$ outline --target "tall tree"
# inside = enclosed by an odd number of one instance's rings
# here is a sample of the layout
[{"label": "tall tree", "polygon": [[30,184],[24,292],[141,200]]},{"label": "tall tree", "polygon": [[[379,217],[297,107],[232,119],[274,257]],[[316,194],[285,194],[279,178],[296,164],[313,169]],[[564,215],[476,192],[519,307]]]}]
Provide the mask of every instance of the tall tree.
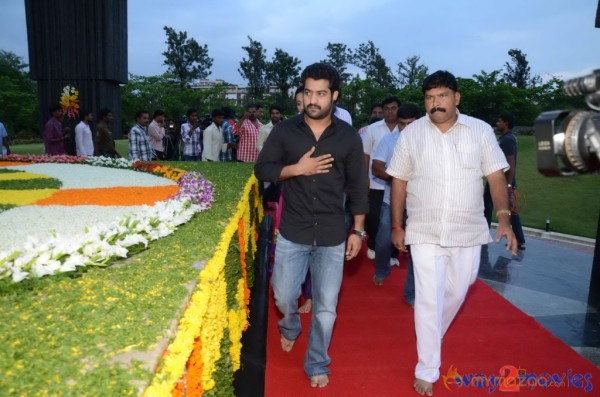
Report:
[{"label": "tall tree", "polygon": [[368,79],[372,81],[372,83],[381,88],[386,88],[391,89],[394,85],[394,77],[384,58],[380,55],[379,50],[371,40],[366,43],[361,43],[354,53],[353,58],[353,63],[363,71]]},{"label": "tall tree", "polygon": [[299,85],[300,79],[300,60],[297,58],[278,48],[276,48],[272,61],[267,66],[267,81],[278,88],[282,99],[287,99],[289,88]]},{"label": "tall tree", "polygon": [[238,69],[238,71],[243,78],[248,81],[248,97],[253,100],[263,99],[268,90],[268,82],[266,76],[267,69],[266,50],[259,41],[255,41],[249,36],[247,36],[250,42],[248,46],[243,46],[242,48],[247,54],[248,58],[243,58]]},{"label": "tall tree", "polygon": [[23,59],[15,54],[11,52],[0,50],[0,104],[0,119],[3,123],[11,136],[19,135],[22,136],[27,135],[31,137],[39,136],[37,124],[38,109],[37,92],[37,87],[35,82],[30,79],[26,71],[27,65],[23,63]]},{"label": "tall tree", "polygon": [[337,70],[340,75],[342,85],[346,85],[349,81],[351,76],[347,71],[347,65],[352,63],[353,59],[353,53],[351,49],[347,47],[347,45],[340,43],[334,43],[328,42],[326,49],[328,53],[327,58],[321,62],[329,64]]},{"label": "tall tree", "polygon": [[518,49],[509,49],[508,54],[511,58],[510,62],[505,62],[505,67],[506,71],[503,76],[505,81],[509,84],[521,89],[532,88],[541,83],[541,78],[538,76],[531,76],[530,67],[525,53]]},{"label": "tall tree", "polygon": [[209,57],[207,44],[201,47],[194,38],[187,39],[187,32],[176,32],[172,27],[163,26],[167,37],[166,43],[169,49],[161,54],[165,57],[164,65],[169,65],[168,73],[176,75],[179,80],[181,89],[188,86],[191,81],[197,79],[204,79],[210,75],[210,69],[213,63],[213,59]]},{"label": "tall tree", "polygon": [[428,67],[419,63],[420,59],[420,56],[414,55],[406,58],[405,62],[399,62],[397,71],[398,75],[398,82],[400,87],[413,87],[420,86],[425,77],[428,75]]}]

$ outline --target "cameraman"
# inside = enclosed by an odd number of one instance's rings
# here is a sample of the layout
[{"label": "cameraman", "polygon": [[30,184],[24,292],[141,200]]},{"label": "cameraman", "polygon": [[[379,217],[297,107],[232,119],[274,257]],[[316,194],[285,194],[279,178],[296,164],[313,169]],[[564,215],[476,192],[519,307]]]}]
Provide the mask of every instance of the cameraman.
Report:
[{"label": "cameraman", "polygon": [[[508,188],[509,198],[509,208],[511,212],[510,222],[514,233],[518,243],[518,250],[525,250],[525,238],[515,201],[516,177],[517,153],[517,141],[512,129],[514,126],[514,118],[511,114],[503,113],[498,118],[496,122],[496,127],[500,134],[498,143],[503,152],[510,167],[505,173]],[[491,221],[493,206],[489,184],[486,183],[484,194],[484,213],[489,227],[491,227]]]}]

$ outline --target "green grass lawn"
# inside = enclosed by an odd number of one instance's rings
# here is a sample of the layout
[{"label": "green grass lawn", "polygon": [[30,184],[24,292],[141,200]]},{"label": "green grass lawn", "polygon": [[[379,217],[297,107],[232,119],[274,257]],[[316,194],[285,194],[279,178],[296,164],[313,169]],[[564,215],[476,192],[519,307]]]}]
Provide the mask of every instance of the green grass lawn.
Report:
[{"label": "green grass lawn", "polygon": [[[592,238],[596,235],[600,206],[600,175],[582,175],[574,177],[561,177],[553,178],[543,177],[537,170],[535,147],[535,138],[531,136],[518,136],[519,148],[517,174],[518,192],[520,196],[520,209],[523,226],[544,230],[547,218],[551,223],[552,231]],[[14,153],[23,154],[41,154],[43,149],[41,144],[28,144],[24,145],[15,145],[11,147]],[[127,155],[127,140],[116,140],[117,151],[123,156]]]}]

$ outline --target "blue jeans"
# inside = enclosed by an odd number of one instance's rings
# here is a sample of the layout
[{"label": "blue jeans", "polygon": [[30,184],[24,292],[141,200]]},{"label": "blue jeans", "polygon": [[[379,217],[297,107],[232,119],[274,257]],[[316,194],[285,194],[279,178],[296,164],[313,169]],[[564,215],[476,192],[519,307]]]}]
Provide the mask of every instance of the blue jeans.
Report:
[{"label": "blue jeans", "polygon": [[[390,260],[394,251],[394,247],[391,240],[391,222],[390,205],[383,201],[381,208],[379,226],[376,237],[375,262],[375,272],[374,276],[380,280],[384,280],[391,272],[390,265]],[[407,268],[407,272],[404,291],[404,297],[407,302],[412,304],[414,302],[415,290],[414,276],[412,258],[409,253],[409,260]]]},{"label": "blue jeans", "polygon": [[383,202],[381,206],[378,228],[375,241],[375,277],[380,280],[384,280],[390,273],[390,261],[394,247],[391,240],[391,220],[390,205],[384,202]]},{"label": "blue jeans", "polygon": [[184,153],[183,157],[183,161],[198,161],[200,160],[200,156],[196,155],[198,156],[186,155]]},{"label": "blue jeans", "polygon": [[313,311],[309,334],[309,341],[304,363],[305,372],[310,377],[322,374],[329,374],[328,366],[331,361],[327,353],[330,344],[332,332],[336,316],[336,308],[343,275],[343,267],[345,247],[345,241],[337,246],[325,247],[293,243],[278,235],[272,281],[276,304],[283,317],[279,322],[279,329],[283,337],[289,340],[296,340],[301,332],[300,315],[298,311],[298,300],[301,294],[301,287],[310,266],[312,282]]}]

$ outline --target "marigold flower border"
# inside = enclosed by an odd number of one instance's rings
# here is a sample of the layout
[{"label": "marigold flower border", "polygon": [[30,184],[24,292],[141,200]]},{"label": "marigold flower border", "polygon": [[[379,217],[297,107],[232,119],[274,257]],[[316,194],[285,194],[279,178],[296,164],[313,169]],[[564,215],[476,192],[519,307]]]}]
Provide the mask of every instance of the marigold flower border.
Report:
[{"label": "marigold flower border", "polygon": [[[256,252],[257,246],[257,226],[264,217],[258,190],[258,181],[253,175],[247,182],[236,212],[230,219],[213,254],[200,274],[199,282],[179,322],[177,331],[150,385],[145,391],[143,395],[147,397],[179,396],[184,394],[182,385],[187,369],[187,380],[185,394],[201,396],[204,392],[215,387],[214,375],[216,362],[220,357],[220,348],[225,329],[228,328],[231,345],[229,352],[234,373],[240,367],[241,339],[242,333],[248,326],[247,318],[250,293],[248,289],[246,255],[249,241],[251,251]],[[226,300],[226,287],[225,266],[228,249],[236,232],[240,251],[240,264],[242,268],[242,278],[237,280],[236,307],[227,309]],[[252,218],[251,211],[257,215]],[[201,380],[196,379],[201,373]]]}]

